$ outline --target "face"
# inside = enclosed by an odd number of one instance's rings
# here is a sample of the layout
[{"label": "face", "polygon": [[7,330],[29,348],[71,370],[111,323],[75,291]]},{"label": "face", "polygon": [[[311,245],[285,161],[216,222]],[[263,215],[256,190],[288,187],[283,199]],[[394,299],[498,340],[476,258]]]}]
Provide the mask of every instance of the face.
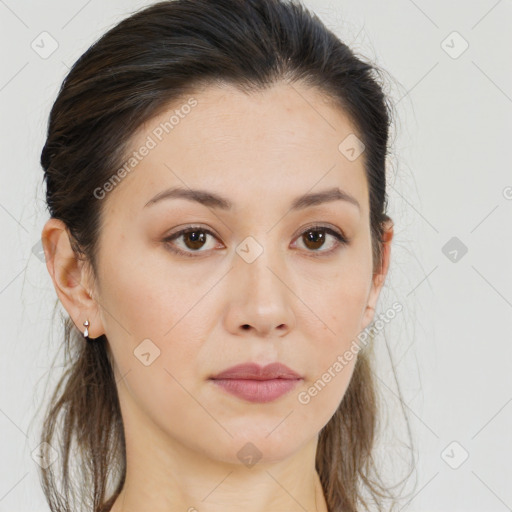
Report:
[{"label": "face", "polygon": [[[127,432],[151,431],[175,449],[196,452],[218,461],[240,463],[239,450],[250,441],[259,452],[263,463],[284,459],[315,438],[339,406],[352,376],[356,356],[339,368],[339,359],[369,322],[380,289],[373,279],[368,192],[362,157],[350,161],[338,147],[354,130],[346,116],[309,88],[282,84],[249,96],[229,86],[205,88],[148,122],[133,137],[131,151],[138,151],[140,161],[104,198],[95,297],[100,305],[91,319],[92,336],[108,335]],[[235,395],[210,378],[233,366],[250,362],[262,365],[280,362],[299,374],[286,393],[272,397],[273,386],[240,387],[251,395]],[[296,201],[302,196],[336,189],[342,192],[319,201]],[[177,187],[190,195],[166,195],[161,193]],[[176,109],[180,114],[173,119],[172,129],[161,130]],[[198,190],[221,198],[199,195],[197,202],[190,190]],[[309,392],[320,378],[325,384]],[[330,371],[331,378],[321,377]]]}]

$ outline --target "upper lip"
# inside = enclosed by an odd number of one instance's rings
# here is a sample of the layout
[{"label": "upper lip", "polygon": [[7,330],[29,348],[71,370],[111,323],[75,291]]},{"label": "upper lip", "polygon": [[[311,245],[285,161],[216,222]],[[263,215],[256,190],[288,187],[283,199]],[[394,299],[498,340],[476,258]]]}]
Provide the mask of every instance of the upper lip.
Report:
[{"label": "upper lip", "polygon": [[245,379],[260,380],[283,379],[301,379],[302,377],[297,373],[285,365],[277,362],[274,362],[263,367],[255,363],[250,363],[240,364],[227,369],[218,374],[211,377],[211,379]]}]

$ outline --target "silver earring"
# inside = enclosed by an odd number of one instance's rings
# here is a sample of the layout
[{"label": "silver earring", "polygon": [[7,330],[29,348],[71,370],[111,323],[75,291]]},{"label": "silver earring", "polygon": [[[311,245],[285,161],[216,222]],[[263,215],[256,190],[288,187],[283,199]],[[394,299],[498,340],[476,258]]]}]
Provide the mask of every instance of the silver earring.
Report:
[{"label": "silver earring", "polygon": [[89,333],[88,331],[89,321],[87,320],[82,324],[85,326],[85,330],[83,334],[85,338],[87,338]]}]

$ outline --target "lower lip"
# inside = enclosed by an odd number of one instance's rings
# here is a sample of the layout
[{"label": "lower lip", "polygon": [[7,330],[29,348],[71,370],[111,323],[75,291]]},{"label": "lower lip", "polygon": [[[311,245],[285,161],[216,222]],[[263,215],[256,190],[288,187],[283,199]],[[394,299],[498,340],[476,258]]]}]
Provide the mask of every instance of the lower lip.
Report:
[{"label": "lower lip", "polygon": [[265,380],[243,379],[213,379],[214,382],[228,392],[247,401],[257,403],[263,403],[273,401],[287,393],[295,387],[301,379],[277,379]]}]

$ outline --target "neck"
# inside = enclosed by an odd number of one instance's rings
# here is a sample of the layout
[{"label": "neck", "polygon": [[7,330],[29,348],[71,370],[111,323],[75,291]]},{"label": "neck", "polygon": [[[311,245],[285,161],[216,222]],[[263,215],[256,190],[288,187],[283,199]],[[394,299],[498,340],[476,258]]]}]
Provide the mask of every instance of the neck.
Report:
[{"label": "neck", "polygon": [[230,464],[209,459],[202,454],[189,452],[184,448],[169,450],[166,454],[157,444],[133,447],[127,443],[127,472],[124,486],[109,512],[169,512],[179,510],[186,512],[237,512],[265,512],[269,510],[277,512],[328,512],[319,476],[314,467],[314,458],[316,450],[316,438],[300,451],[287,459],[272,463],[259,462],[250,468],[240,464]]}]

